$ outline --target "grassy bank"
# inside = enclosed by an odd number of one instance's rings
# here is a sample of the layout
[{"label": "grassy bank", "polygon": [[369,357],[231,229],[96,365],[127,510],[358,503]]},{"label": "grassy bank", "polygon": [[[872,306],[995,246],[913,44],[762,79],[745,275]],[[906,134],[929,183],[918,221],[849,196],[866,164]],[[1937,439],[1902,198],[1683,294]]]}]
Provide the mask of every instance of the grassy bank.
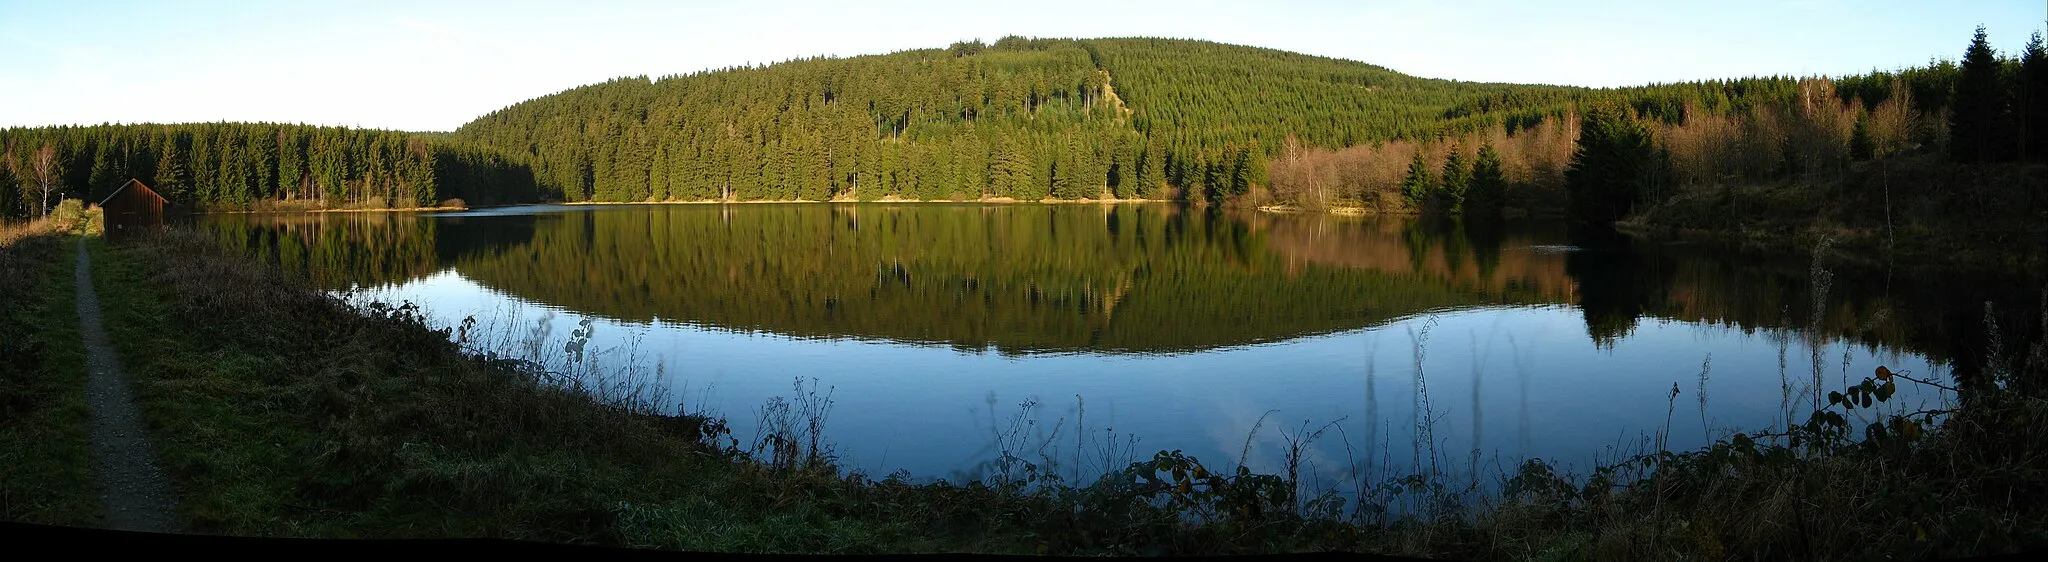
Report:
[{"label": "grassy bank", "polygon": [[1968,555],[2048,546],[2047,406],[2023,384],[2048,370],[2048,347],[2013,346],[2023,368],[1961,392],[1961,405],[1931,412],[1901,412],[1878,405],[1908,377],[1879,374],[1793,428],[1731,437],[1699,452],[1647,454],[1582,475],[1559,474],[1539,461],[1500,475],[1499,494],[1433,472],[1362,483],[1368,504],[1348,504],[1280,475],[1256,474],[1167,452],[1119,465],[1100,481],[1060,481],[1049,459],[1018,453],[986,482],[922,484],[839,473],[815,429],[829,411],[829,396],[799,387],[795,398],[763,409],[770,432],[753,443],[739,443],[714,418],[656,416],[670,397],[638,384],[660,373],[593,364],[576,339],[536,341],[537,355],[515,359],[478,357],[471,326],[434,332],[411,307],[353,306],[279,272],[224,253],[199,236],[174,235],[124,244],[90,243],[109,328],[132,377],[165,467],[188,494],[183,508],[199,532],[320,537],[500,537],[714,551],[851,553],[957,551],[1064,554],[1197,554],[1345,550],[1470,559],[1858,559]]},{"label": "grassy bank", "polygon": [[1736,184],[1687,188],[1643,209],[1618,226],[1630,232],[1655,238],[1705,240],[1725,243],[1753,251],[1798,253],[1826,239],[1847,258],[1937,263],[2012,270],[2036,270],[2048,264],[2048,167],[2036,164],[1955,164],[1934,153],[1878,161],[1856,162],[1839,172],[1756,184]]},{"label": "grassy bank", "polygon": [[83,228],[73,205],[57,217],[25,224],[0,225],[0,359],[0,428],[0,518],[12,521],[75,525],[93,525],[99,513],[98,488],[91,468],[85,362],[74,306],[71,260],[75,232]]}]

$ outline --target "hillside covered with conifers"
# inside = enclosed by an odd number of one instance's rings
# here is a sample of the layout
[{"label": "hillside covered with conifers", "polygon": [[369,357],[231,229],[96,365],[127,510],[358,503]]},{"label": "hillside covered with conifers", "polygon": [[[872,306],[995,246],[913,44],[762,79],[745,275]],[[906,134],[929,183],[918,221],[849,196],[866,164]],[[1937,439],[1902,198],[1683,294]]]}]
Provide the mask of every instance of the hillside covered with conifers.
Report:
[{"label": "hillside covered with conifers", "polygon": [[[851,58],[817,58],[656,78],[630,77],[565,90],[495,111],[446,134],[270,124],[151,124],[0,129],[0,216],[29,217],[64,197],[98,198],[129,177],[142,179],[177,202],[196,209],[418,207],[458,199],[474,204],[544,201],[1175,199],[1202,202],[1364,208],[1378,212],[1574,212],[1593,222],[1609,222],[1706,187],[1790,181],[1811,184],[1855,181],[1856,162],[1926,155],[1947,162],[1951,147],[1974,154],[2018,142],[2009,154],[2038,153],[2039,103],[2038,41],[2019,57],[1996,57],[1978,36],[1962,65],[1951,63],[1837,78],[1756,77],[1610,89],[1475,83],[1415,77],[1362,62],[1203,41],[1147,38],[998,40]],[[1570,199],[1599,202],[1567,209]]]},{"label": "hillside covered with conifers", "polygon": [[531,161],[542,184],[568,200],[857,199],[1230,198],[1267,183],[1266,163],[1290,136],[1314,146],[1331,147],[1536,121],[1577,90],[1559,87],[1482,84],[1418,78],[1360,62],[1201,41],[1158,39],[1031,39],[1008,37],[992,45],[963,41],[950,47],[839,59],[797,60],[763,67],[726,69],[654,79],[624,78],[531,100],[482,117],[458,130],[454,137]]}]

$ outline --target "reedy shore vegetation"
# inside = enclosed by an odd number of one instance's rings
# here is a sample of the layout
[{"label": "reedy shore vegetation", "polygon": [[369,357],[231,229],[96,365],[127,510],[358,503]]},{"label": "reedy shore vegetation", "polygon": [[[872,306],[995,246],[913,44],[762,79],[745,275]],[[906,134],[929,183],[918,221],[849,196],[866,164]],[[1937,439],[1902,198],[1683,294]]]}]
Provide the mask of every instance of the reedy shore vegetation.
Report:
[{"label": "reedy shore vegetation", "polygon": [[[411,305],[351,304],[280,270],[250,261],[199,235],[177,232],[120,246],[88,238],[112,331],[169,472],[187,492],[183,507],[198,531],[283,536],[346,537],[489,536],[701,550],[768,552],[894,552],[957,551],[1062,554],[1180,554],[1346,550],[1471,559],[1858,559],[1999,553],[2048,546],[2040,457],[2048,450],[2039,380],[2048,364],[2048,346],[2030,341],[1991,351],[2000,367],[1954,390],[1956,401],[1910,412],[1884,403],[1900,385],[1944,384],[1932,374],[1879,372],[1853,387],[1812,393],[1816,414],[1727,437],[1698,452],[1648,451],[1581,475],[1560,474],[1540,459],[1512,467],[1488,488],[1429,469],[1361,482],[1365,503],[1349,503],[1281,474],[1263,475],[1172,451],[1096,453],[1104,477],[1067,478],[1023,438],[1004,448],[1004,465],[977,483],[921,483],[840,473],[818,431],[830,413],[830,393],[798,383],[796,397],[765,408],[767,434],[737,442],[716,418],[675,412],[648,376],[661,370],[578,346],[581,330],[564,340],[541,336],[523,357],[489,353],[488,335],[431,330]],[[24,237],[1,254],[32,271],[61,271],[61,252],[11,253],[29,243],[64,248],[72,239],[51,233]],[[1324,437],[1305,427],[1286,433],[1297,446]],[[24,390],[8,386],[9,405]]]}]

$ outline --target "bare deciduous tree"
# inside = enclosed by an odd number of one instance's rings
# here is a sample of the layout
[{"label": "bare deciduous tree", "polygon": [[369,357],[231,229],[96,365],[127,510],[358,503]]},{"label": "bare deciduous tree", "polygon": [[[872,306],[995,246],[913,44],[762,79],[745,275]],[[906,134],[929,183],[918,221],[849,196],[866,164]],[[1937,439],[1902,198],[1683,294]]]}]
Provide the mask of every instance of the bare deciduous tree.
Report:
[{"label": "bare deciduous tree", "polygon": [[36,151],[31,159],[31,172],[30,179],[41,193],[41,216],[47,217],[50,207],[48,199],[61,188],[61,172],[57,165],[55,149],[53,145],[45,144],[42,148]]}]

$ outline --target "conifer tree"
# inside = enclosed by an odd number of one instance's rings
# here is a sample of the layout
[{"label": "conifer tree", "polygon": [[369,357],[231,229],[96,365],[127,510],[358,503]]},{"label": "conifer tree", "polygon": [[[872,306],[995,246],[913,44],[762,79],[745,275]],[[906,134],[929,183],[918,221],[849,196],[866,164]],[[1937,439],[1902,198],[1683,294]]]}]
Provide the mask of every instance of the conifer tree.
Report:
[{"label": "conifer tree", "polygon": [[88,201],[96,203],[105,195],[109,193],[128,178],[119,177],[122,172],[118,169],[109,151],[109,147],[103,144],[96,150],[88,176],[88,183],[83,193]]},{"label": "conifer tree", "polygon": [[1867,117],[1859,115],[1853,126],[1849,142],[1850,155],[1852,160],[1862,161],[1871,159],[1875,152],[1875,144],[1870,132]]},{"label": "conifer tree", "polygon": [[182,202],[189,201],[190,191],[190,178],[185,166],[184,157],[178,150],[174,139],[167,139],[163,146],[154,175],[154,188],[165,198],[174,202]]},{"label": "conifer tree", "polygon": [[1614,103],[1595,104],[1584,112],[1576,150],[1564,174],[1571,212],[1575,221],[1599,227],[1607,227],[1630,214],[1645,194],[1644,188],[1658,185],[1659,153],[1648,128],[1639,121],[1629,107]]},{"label": "conifer tree", "polygon": [[26,210],[23,203],[25,199],[20,191],[21,181],[14,171],[18,164],[12,153],[4,146],[0,146],[0,218],[15,217],[26,217]]},{"label": "conifer tree", "polygon": [[2021,55],[2019,78],[2020,87],[2014,102],[2022,114],[2020,121],[2023,129],[2019,137],[2022,144],[2020,157],[2036,162],[2048,160],[2048,46],[2044,46],[2042,32],[2035,32]]},{"label": "conifer tree", "polygon": [[1466,163],[1460,147],[1453,146],[1446,159],[1441,176],[1441,191],[1442,207],[1447,213],[1458,214],[1464,211],[1467,193],[1471,183],[1472,170]]},{"label": "conifer tree", "polygon": [[1979,26],[1963,58],[1954,91],[1950,117],[1950,155],[1959,162],[1978,162],[2004,159],[2008,144],[2001,142],[2004,110],[2004,90],[2000,82],[2000,64],[1988,42],[1984,28]]},{"label": "conifer tree", "polygon": [[1437,184],[1432,175],[1425,156],[1422,150],[1418,148],[1414,153],[1406,175],[1401,185],[1403,197],[1410,208],[1419,211],[1424,209]]},{"label": "conifer tree", "polygon": [[1482,215],[1493,216],[1498,215],[1504,205],[1507,183],[1502,167],[1500,155],[1490,143],[1481,147],[1477,154],[1472,170],[1469,192],[1464,211],[1468,215]]}]

